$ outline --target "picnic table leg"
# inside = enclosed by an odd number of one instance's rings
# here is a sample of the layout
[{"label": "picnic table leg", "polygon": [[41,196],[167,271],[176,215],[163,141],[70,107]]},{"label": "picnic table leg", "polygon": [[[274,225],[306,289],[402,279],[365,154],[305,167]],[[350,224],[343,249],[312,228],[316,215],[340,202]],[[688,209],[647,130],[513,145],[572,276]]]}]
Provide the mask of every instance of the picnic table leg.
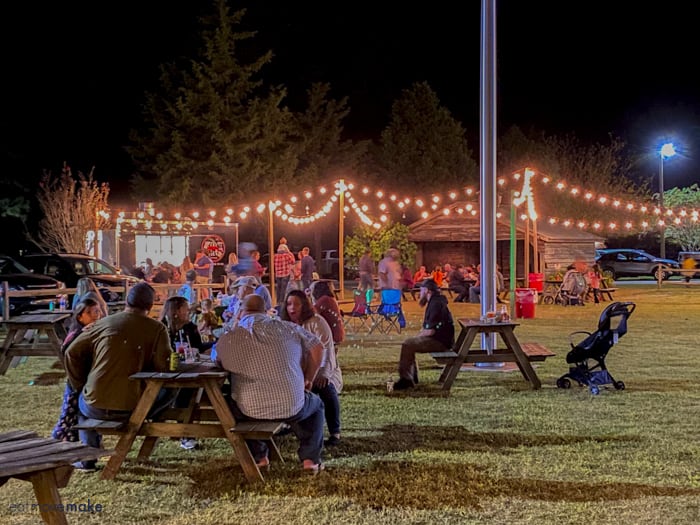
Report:
[{"label": "picnic table leg", "polygon": [[533,368],[527,356],[522,349],[513,332],[512,329],[500,331],[501,336],[508,349],[512,351],[521,372],[527,381],[528,380],[532,385],[533,389],[539,389],[541,385],[540,381]]},{"label": "picnic table leg", "polygon": [[67,525],[66,517],[61,506],[61,500],[56,481],[55,475],[52,470],[45,470],[34,473],[30,477],[43,521],[47,524],[54,525]]},{"label": "picnic table leg", "polygon": [[101,475],[102,480],[114,479],[120,468],[126,456],[130,450],[139,431],[161,388],[160,384],[156,382],[147,382],[147,386],[130,418],[128,422],[126,432],[120,438],[115,448],[115,454],[111,456]]},{"label": "picnic table leg", "polygon": [[445,370],[441,376],[444,376],[443,390],[450,390],[451,387],[462,365],[466,359],[469,350],[478,332],[474,328],[469,328],[461,346],[457,350],[457,357],[454,358],[451,364],[446,365]]},{"label": "picnic table leg", "polygon": [[4,375],[8,369],[11,363],[12,359],[8,354],[11,345],[14,341],[18,331],[17,328],[9,328],[4,341],[2,349],[2,354],[0,357],[0,375]]},{"label": "picnic table leg", "polygon": [[[459,353],[459,350],[462,346],[464,342],[466,335],[466,331],[462,330],[459,335],[454,346],[453,346]],[[451,366],[445,365],[439,378],[438,383],[442,384],[445,380],[448,372],[449,372]]]},{"label": "picnic table leg", "polygon": [[147,460],[150,456],[156,445],[158,441],[158,437],[154,436],[146,436],[139,450],[137,457],[137,461],[143,461]]},{"label": "picnic table leg", "polygon": [[224,430],[225,435],[233,447],[236,457],[242,468],[246,479],[251,483],[264,481],[263,477],[245,441],[241,436],[230,431],[235,425],[235,421],[228,406],[225,401],[215,378],[205,380],[205,390],[210,401]]}]

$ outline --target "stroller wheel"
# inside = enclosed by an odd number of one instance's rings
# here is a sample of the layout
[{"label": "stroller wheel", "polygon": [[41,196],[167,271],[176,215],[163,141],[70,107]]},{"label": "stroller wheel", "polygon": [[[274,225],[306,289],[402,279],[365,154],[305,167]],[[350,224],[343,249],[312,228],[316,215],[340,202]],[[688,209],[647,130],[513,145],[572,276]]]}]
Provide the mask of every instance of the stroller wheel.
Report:
[{"label": "stroller wheel", "polygon": [[543,297],[543,304],[550,305],[554,304],[554,297],[548,295]]},{"label": "stroller wheel", "polygon": [[617,381],[613,383],[614,388],[617,390],[623,390],[625,389],[625,385],[623,381]]},{"label": "stroller wheel", "polygon": [[596,395],[599,394],[599,387],[595,385],[591,385],[590,388],[590,392],[592,395]]},{"label": "stroller wheel", "polygon": [[557,387],[563,389],[567,389],[571,388],[571,383],[569,379],[562,377],[558,379],[556,383]]}]

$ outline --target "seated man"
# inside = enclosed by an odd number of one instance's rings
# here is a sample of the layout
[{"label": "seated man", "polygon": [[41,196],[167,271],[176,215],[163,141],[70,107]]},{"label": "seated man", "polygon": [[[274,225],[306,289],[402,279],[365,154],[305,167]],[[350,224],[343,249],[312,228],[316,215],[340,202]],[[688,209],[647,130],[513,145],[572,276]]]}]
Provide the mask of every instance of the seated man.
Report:
[{"label": "seated man", "polygon": [[[79,394],[80,423],[89,418],[108,420],[127,420],[139,401],[142,391],[140,382],[128,380],[130,375],[143,371],[168,372],[171,349],[169,335],[164,324],[147,316],[155,299],[155,290],[148,284],[142,281],[129,290],[124,311],[102,318],[80,334],[66,351],[65,364],[69,382]],[[84,444],[98,448],[100,444],[100,434],[91,430],[80,430],[80,439]],[[166,407],[172,399],[174,393],[162,390],[152,410],[151,415]],[[94,461],[74,466],[88,470],[94,469]]]},{"label": "seated man", "polygon": [[[473,274],[476,279],[474,283],[469,289],[469,303],[480,303],[480,299],[481,285],[480,281],[481,273],[480,274],[481,266],[479,263],[477,266],[477,273]],[[500,298],[500,294],[505,290],[505,283],[503,275],[500,270],[500,268],[497,264],[495,277],[496,281],[496,298],[498,303],[502,303],[504,301]]]},{"label": "seated man", "polygon": [[402,390],[414,387],[418,380],[418,369],[414,354],[421,353],[442,352],[451,349],[454,343],[454,323],[448,307],[447,298],[441,294],[440,289],[432,278],[422,281],[420,286],[421,292],[419,302],[419,306],[426,306],[422,328],[418,335],[407,339],[402,343],[400,358],[398,367],[399,379],[393,386],[394,390]]},{"label": "seated man", "polygon": [[[324,350],[320,340],[298,325],[267,315],[262,297],[251,293],[243,300],[240,321],[232,330],[223,334],[217,344],[217,363],[231,373],[231,409],[235,418],[243,420],[278,420],[287,423],[300,442],[298,453],[304,472],[315,474],[322,470],[321,456],[323,444],[324,406],[320,398],[311,392],[314,378],[322,362]],[[269,466],[268,447],[264,441],[246,440],[258,467]]]},{"label": "seated man", "polygon": [[454,302],[467,302],[469,295],[469,283],[466,279],[464,273],[464,268],[462,264],[457,264],[455,268],[450,272],[448,280],[448,286],[449,290],[456,294]]},{"label": "seated man", "polygon": [[236,319],[243,300],[246,297],[251,294],[255,294],[261,297],[264,303],[265,311],[272,310],[272,299],[269,291],[266,286],[260,283],[256,277],[252,276],[241,276],[230,286],[234,295],[231,299],[227,308],[222,314],[222,318],[229,328]]}]

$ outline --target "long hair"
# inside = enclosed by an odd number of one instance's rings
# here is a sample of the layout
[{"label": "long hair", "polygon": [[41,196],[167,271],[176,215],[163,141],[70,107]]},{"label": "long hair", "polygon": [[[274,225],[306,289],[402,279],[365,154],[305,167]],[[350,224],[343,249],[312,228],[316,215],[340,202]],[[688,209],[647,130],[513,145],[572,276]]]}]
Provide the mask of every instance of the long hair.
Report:
[{"label": "long hair", "polygon": [[292,296],[300,297],[302,308],[300,318],[300,323],[302,323],[315,315],[311,302],[305,292],[298,290],[291,290],[287,295],[283,304],[282,305],[282,309],[280,313],[280,319],[287,321],[292,321],[287,310],[287,299]]},{"label": "long hair", "polygon": [[[167,299],[164,304],[161,312],[160,319],[168,328],[171,333],[176,333],[176,322],[175,313],[184,305],[189,307],[189,304],[186,298],[179,296],[174,296]],[[181,320],[183,325],[187,323],[189,319]],[[181,321],[178,318],[177,321]]]},{"label": "long hair", "polygon": [[76,284],[76,294],[81,298],[87,294],[88,292],[93,291],[99,294],[99,290],[93,280],[87,277],[83,277],[78,280]]},{"label": "long hair", "polygon": [[324,281],[316,281],[311,284],[311,293],[312,297],[316,300],[323,296],[327,296],[335,299],[334,295],[331,290],[328,282]]},{"label": "long hair", "polygon": [[85,297],[78,303],[74,309],[73,315],[71,320],[70,331],[82,328],[82,325],[79,320],[80,317],[88,308],[96,306],[101,307],[101,305],[93,298],[89,297]]}]

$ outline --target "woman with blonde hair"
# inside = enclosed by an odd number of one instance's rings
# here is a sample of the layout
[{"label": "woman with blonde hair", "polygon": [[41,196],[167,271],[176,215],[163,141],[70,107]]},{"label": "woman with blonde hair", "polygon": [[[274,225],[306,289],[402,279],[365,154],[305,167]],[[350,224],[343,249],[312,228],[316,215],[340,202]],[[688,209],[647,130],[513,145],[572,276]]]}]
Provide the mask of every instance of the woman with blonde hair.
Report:
[{"label": "woman with blonde hair", "polygon": [[75,310],[78,304],[85,299],[89,297],[96,301],[100,308],[103,317],[108,315],[108,307],[98,288],[92,279],[84,277],[79,279],[76,285],[76,292],[73,297],[71,309]]},{"label": "woman with blonde hair", "polygon": [[178,268],[181,283],[185,283],[186,279],[186,273],[190,270],[194,270],[194,265],[189,255],[188,255],[183,258],[182,264]]}]

